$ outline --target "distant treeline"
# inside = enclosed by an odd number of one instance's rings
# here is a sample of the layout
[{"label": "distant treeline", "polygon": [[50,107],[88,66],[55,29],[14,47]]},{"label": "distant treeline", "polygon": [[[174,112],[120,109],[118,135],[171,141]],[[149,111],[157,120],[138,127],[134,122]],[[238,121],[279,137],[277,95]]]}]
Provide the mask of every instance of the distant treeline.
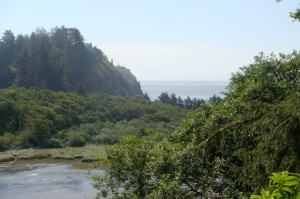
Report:
[{"label": "distant treeline", "polygon": [[[40,28],[29,35],[18,35],[16,38],[12,31],[5,31],[0,41],[0,88],[5,88],[13,86],[30,88],[33,87],[45,88],[57,91],[66,91],[75,90],[79,87],[83,88],[87,91],[103,91],[111,94],[134,95],[143,95],[138,83],[138,90],[134,84],[129,84],[127,80],[128,74],[123,75],[121,70],[119,70],[110,62],[101,50],[95,47],[90,43],[85,43],[83,37],[77,28],[66,28],[63,26],[54,28],[48,32],[44,29]],[[131,89],[132,85],[136,89]]]},{"label": "distant treeline", "polygon": [[[159,101],[165,104],[169,104],[169,105],[181,107],[187,109],[197,109],[202,105],[200,104],[204,104],[208,103],[203,99],[193,98],[191,98],[188,96],[184,99],[179,96],[177,98],[176,94],[172,93],[169,96],[168,92],[162,92],[158,98],[156,99]],[[213,96],[209,98],[208,102],[211,103],[215,102],[219,102],[222,100],[221,97],[214,95]],[[147,96],[146,92],[144,96]]]}]

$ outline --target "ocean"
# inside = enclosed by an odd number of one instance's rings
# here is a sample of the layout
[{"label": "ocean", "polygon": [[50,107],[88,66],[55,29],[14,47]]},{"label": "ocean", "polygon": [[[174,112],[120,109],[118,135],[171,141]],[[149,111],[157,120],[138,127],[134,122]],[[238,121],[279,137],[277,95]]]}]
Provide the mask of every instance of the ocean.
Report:
[{"label": "ocean", "polygon": [[151,100],[156,100],[159,95],[163,92],[168,92],[169,94],[173,93],[177,96],[179,96],[184,99],[188,96],[191,98],[195,98],[207,100],[208,99],[212,96],[215,95],[222,97],[223,96],[221,92],[225,91],[228,84],[228,82],[209,82],[177,81],[141,81],[140,83],[142,89],[144,93],[146,92],[149,96]]}]

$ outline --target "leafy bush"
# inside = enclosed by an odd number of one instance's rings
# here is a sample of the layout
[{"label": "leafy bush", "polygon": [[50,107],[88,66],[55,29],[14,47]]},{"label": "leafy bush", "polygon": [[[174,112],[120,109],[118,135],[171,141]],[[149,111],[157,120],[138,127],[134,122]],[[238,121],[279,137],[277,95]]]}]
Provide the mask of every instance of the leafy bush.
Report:
[{"label": "leafy bush", "polygon": [[56,138],[50,138],[50,139],[45,141],[45,146],[48,148],[61,148],[62,146],[62,144],[60,140]]},{"label": "leafy bush", "polygon": [[79,132],[77,131],[73,131],[69,133],[68,140],[68,146],[73,147],[81,147],[85,145],[86,143],[86,142],[83,135]]},{"label": "leafy bush", "polygon": [[120,137],[119,133],[111,129],[107,128],[104,128],[100,130],[99,134],[92,137],[91,142],[97,144],[114,144],[119,142],[120,141]]},{"label": "leafy bush", "polygon": [[260,195],[251,195],[250,199],[281,199],[279,198],[286,199],[284,198],[291,199],[300,199],[300,184],[299,179],[300,181],[300,175],[298,174],[291,174],[287,172],[282,172],[280,173],[274,173],[268,178],[270,179],[269,184],[267,188],[261,190]]},{"label": "leafy bush", "polygon": [[8,150],[12,148],[15,137],[15,136],[9,133],[4,133],[4,135],[2,136],[0,136],[0,151],[3,151]]}]

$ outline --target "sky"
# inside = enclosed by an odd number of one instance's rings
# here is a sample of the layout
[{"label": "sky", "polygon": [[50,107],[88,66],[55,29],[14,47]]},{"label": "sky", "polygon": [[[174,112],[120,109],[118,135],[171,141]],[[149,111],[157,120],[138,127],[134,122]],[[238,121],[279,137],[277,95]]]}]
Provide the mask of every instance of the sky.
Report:
[{"label": "sky", "polygon": [[299,49],[300,22],[293,22],[288,13],[295,10],[299,6],[300,0],[284,0],[280,3],[276,3],[275,0],[1,0],[0,15],[0,31],[1,35],[7,30],[12,30],[14,34],[29,34],[37,28],[43,27],[48,31],[57,26],[73,27],[79,29],[87,43],[91,43],[101,49],[107,56],[109,60],[113,59],[115,65],[120,65],[129,68],[139,81],[228,81],[233,73],[237,72],[239,68],[253,63],[253,57],[260,52],[267,54],[280,52],[289,53]]}]

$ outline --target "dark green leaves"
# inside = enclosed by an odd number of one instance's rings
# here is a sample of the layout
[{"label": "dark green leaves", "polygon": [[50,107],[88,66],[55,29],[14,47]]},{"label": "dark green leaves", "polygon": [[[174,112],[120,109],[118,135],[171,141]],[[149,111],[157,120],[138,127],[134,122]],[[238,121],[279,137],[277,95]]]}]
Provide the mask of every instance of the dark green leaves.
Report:
[{"label": "dark green leaves", "polygon": [[[4,150],[20,148],[37,147],[47,148],[48,147],[83,146],[87,143],[100,144],[114,144],[119,142],[126,135],[138,132],[143,136],[145,133],[146,129],[154,129],[163,131],[174,128],[186,116],[186,110],[178,107],[174,107],[136,97],[111,96],[106,94],[101,93],[85,94],[55,92],[43,89],[2,89],[0,92],[0,151]],[[163,120],[158,120],[155,116],[159,116]]]},{"label": "dark green leaves", "polygon": [[[116,151],[108,152],[111,164],[104,182],[110,179],[115,183],[120,183],[120,191],[125,182],[130,183],[130,189],[126,189],[126,193],[139,198],[199,198],[239,198],[242,191],[245,196],[249,196],[254,191],[259,190],[268,183],[268,176],[275,171],[287,170],[296,173],[300,173],[300,138],[299,134],[300,124],[300,103],[299,98],[300,72],[300,55],[297,51],[287,55],[282,54],[267,56],[261,54],[255,58],[255,62],[249,66],[241,68],[240,72],[234,74],[229,85],[226,97],[222,100],[212,100],[201,105],[197,112],[193,112],[173,133],[160,141],[150,136],[121,144]],[[274,189],[270,190],[262,190],[263,198],[269,198],[274,192],[278,199],[277,188],[288,194],[294,194],[293,187],[296,183],[293,178],[284,177],[284,172],[281,177],[274,173],[272,178]],[[137,190],[140,186],[134,179],[143,176],[142,184],[144,188],[142,197],[139,197]],[[138,171],[129,170],[133,166],[132,161],[143,166],[135,167]],[[102,189],[112,191],[114,187],[107,184]],[[168,100],[172,99],[164,93],[160,98]],[[141,152],[147,147],[146,155]]]}]

